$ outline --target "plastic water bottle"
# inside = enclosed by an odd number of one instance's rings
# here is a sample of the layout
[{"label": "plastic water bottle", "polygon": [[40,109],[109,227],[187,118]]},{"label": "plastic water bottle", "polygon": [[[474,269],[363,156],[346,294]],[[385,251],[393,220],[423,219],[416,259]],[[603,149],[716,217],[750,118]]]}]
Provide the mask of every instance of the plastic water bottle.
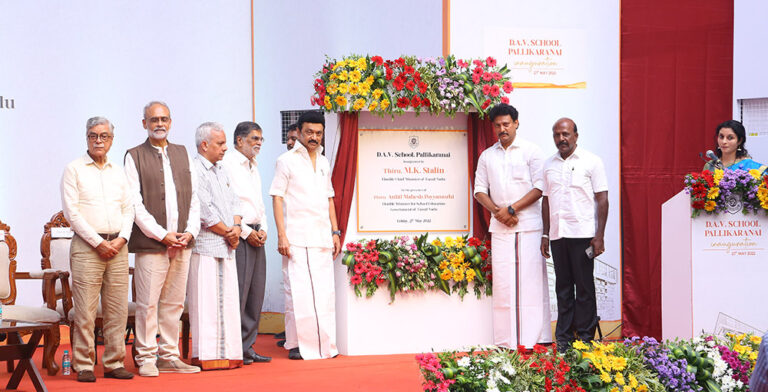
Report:
[{"label": "plastic water bottle", "polygon": [[0,302],[0,323],[2,323],[3,317],[3,309],[2,302]]},{"label": "plastic water bottle", "polygon": [[70,375],[71,373],[71,367],[70,356],[68,350],[65,350],[63,355],[62,362],[62,374],[65,375]]}]

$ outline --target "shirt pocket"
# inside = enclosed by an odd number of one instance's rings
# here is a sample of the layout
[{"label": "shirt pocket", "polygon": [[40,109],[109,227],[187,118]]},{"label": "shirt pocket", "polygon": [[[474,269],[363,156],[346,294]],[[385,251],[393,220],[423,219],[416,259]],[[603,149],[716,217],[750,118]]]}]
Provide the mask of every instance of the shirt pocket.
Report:
[{"label": "shirt pocket", "polygon": [[508,177],[512,182],[519,183],[530,183],[530,170],[526,162],[521,155],[508,160],[507,165],[507,171]]}]

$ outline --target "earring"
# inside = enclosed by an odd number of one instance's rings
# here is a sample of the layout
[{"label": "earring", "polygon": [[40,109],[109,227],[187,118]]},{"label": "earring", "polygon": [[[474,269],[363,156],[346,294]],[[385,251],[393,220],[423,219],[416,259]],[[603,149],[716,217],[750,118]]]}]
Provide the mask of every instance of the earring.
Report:
[{"label": "earring", "polygon": [[737,151],[741,152],[742,150],[742,148],[740,147],[736,149],[738,150]]}]

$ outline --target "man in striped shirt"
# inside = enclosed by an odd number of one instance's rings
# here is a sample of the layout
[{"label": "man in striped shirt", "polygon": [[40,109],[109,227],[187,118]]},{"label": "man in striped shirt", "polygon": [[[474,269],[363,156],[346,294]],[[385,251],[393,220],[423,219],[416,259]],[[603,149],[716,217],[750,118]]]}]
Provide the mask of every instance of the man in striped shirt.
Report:
[{"label": "man in striped shirt", "polygon": [[241,345],[239,295],[235,252],[240,240],[242,215],[240,202],[231,186],[228,175],[220,163],[227,149],[225,132],[220,124],[207,122],[200,125],[197,129],[195,137],[198,153],[192,162],[198,177],[198,191],[201,227],[191,256],[187,294],[190,311],[190,323],[193,345],[192,362],[201,366],[203,370],[238,368],[243,364],[243,351]]}]

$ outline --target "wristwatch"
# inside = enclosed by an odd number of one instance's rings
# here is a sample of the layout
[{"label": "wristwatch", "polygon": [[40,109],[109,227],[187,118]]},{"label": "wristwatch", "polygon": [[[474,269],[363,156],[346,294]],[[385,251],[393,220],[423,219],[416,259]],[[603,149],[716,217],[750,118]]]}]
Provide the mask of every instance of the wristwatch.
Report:
[{"label": "wristwatch", "polygon": [[337,231],[332,231],[332,235],[336,235],[341,236],[341,231],[339,230],[335,230]]},{"label": "wristwatch", "polygon": [[515,214],[515,210],[511,205],[507,207],[507,210],[510,215],[514,215]]}]

